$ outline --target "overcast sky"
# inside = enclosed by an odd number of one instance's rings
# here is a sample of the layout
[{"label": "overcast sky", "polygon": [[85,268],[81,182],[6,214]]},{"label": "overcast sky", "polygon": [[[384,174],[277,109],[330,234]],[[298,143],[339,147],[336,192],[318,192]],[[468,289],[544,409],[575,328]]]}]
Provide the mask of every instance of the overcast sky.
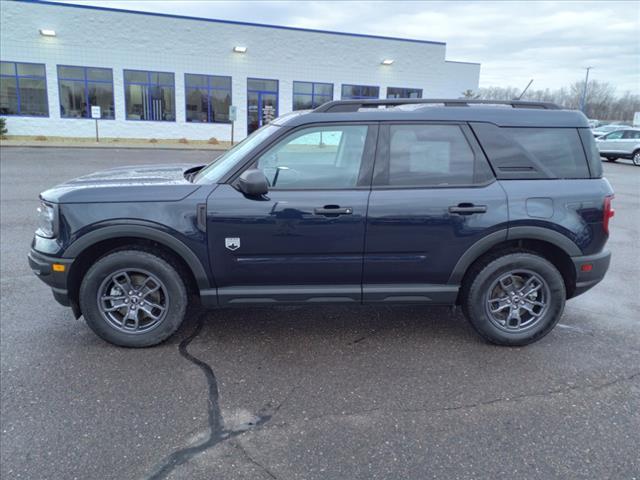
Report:
[{"label": "overcast sky", "polygon": [[590,78],[610,82],[621,93],[626,90],[640,94],[640,1],[571,1],[537,2],[531,1],[509,2],[441,2],[395,1],[391,2],[321,1],[151,1],[86,1],[64,0],[70,3],[80,3],[119,8],[319,29],[440,41],[447,43],[447,60],[482,62],[480,86],[514,86],[522,88],[533,77],[533,88],[556,88],[584,78],[585,66],[594,66]]}]

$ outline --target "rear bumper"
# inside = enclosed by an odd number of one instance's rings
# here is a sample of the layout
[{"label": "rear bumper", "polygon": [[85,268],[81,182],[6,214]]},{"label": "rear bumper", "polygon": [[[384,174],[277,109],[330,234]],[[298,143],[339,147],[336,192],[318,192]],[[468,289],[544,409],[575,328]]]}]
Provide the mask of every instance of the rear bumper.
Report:
[{"label": "rear bumper", "polygon": [[[62,305],[67,306],[71,305],[68,293],[67,281],[69,272],[73,259],[55,257],[43,254],[33,249],[32,248],[28,254],[28,262],[34,274],[46,284],[51,287],[53,295],[56,301]],[[63,265],[63,271],[55,271],[53,265]]]},{"label": "rear bumper", "polygon": [[576,274],[576,283],[574,292],[572,297],[580,295],[593,287],[603,279],[609,267],[611,256],[611,252],[606,250],[597,254],[577,257],[572,257]]}]

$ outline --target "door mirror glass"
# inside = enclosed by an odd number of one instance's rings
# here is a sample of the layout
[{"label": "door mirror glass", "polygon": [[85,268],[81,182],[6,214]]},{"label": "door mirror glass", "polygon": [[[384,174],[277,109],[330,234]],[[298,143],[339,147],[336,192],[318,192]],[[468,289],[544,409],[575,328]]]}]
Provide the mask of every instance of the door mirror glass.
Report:
[{"label": "door mirror glass", "polygon": [[241,192],[248,196],[252,196],[252,197],[265,195],[268,191],[268,182],[266,177],[262,171],[257,169],[250,169],[243,172],[238,181],[238,187]]}]

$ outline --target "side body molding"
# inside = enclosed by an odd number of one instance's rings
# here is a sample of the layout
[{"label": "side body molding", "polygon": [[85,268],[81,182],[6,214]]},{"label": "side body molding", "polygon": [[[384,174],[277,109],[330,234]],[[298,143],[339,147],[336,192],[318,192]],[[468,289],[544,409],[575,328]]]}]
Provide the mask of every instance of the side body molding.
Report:
[{"label": "side body molding", "polygon": [[80,255],[84,250],[101,241],[125,237],[131,237],[154,241],[163,245],[172,250],[184,260],[192,271],[199,289],[203,290],[211,288],[211,285],[207,273],[200,260],[192,250],[181,241],[170,234],[149,226],[127,223],[119,225],[112,225],[99,228],[82,236],[70,245],[65,251],[63,257],[68,258],[74,258]]},{"label": "side body molding", "polygon": [[462,281],[464,275],[471,264],[479,257],[496,245],[507,240],[530,239],[545,241],[554,245],[561,249],[571,257],[583,255],[578,246],[570,239],[566,236],[556,231],[546,228],[531,226],[518,226],[500,230],[492,233],[484,237],[472,245],[462,256],[456,264],[448,280],[447,284],[459,285]]}]

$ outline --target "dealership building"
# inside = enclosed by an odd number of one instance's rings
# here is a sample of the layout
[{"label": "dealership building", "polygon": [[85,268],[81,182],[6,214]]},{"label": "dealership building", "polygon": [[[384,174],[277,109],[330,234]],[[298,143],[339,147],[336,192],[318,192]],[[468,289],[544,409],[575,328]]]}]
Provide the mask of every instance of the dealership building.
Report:
[{"label": "dealership building", "polygon": [[62,137],[91,137],[95,135],[95,123],[90,117],[100,114],[100,136],[119,138],[230,139],[232,117],[236,140],[240,139],[278,115],[299,109],[309,109],[330,100],[353,98],[458,98],[464,90],[478,88],[480,64],[446,60],[446,43],[440,42],[325,31],[259,24],[36,1],[2,1],[0,32],[0,116],[7,118],[8,135]]}]

